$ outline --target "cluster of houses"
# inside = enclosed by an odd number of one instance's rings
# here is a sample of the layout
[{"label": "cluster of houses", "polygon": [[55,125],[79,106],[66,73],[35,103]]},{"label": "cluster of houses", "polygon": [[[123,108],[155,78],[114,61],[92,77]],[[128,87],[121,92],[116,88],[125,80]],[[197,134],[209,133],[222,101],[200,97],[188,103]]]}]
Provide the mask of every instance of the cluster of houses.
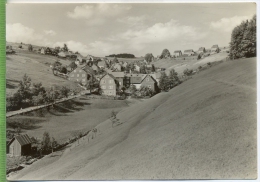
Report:
[{"label": "cluster of houses", "polygon": [[209,49],[204,48],[206,47],[201,47],[197,50],[199,51],[195,51],[192,49],[184,50],[183,54],[181,50],[175,50],[173,54],[173,56],[174,58],[183,57],[195,56],[202,55],[202,56],[208,54],[208,55],[218,53],[220,52],[220,49],[218,45],[214,45]]},{"label": "cluster of houses", "polygon": [[[68,76],[68,80],[80,83],[85,86],[91,81],[95,80],[99,82],[101,90],[103,95],[116,96],[118,92],[124,87],[126,89],[133,85],[138,89],[142,86],[145,86],[151,89],[152,91],[157,92],[158,90],[158,84],[161,73],[160,74],[161,69],[158,69],[151,71],[151,66],[145,61],[138,61],[131,63],[126,62],[122,61],[119,61],[115,58],[111,59],[107,58],[103,58],[91,56],[84,57],[79,54],[76,59],[75,63],[77,66],[72,68],[68,68],[69,71]],[[148,70],[150,70],[148,74],[139,73],[142,65]],[[132,68],[128,70],[125,68],[130,67],[130,63]]]}]

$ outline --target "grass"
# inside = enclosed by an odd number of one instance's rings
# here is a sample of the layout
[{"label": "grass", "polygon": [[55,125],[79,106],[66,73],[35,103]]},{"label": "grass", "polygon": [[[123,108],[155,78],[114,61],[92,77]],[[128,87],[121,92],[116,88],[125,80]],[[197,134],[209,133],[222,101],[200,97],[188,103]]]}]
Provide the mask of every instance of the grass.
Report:
[{"label": "grass", "polygon": [[[34,52],[30,52],[26,49],[22,49],[22,50],[14,48],[16,54],[6,56],[6,94],[11,95],[17,90],[17,86],[20,80],[22,80],[23,75],[26,74],[31,78],[33,83],[41,82],[47,89],[54,85],[73,87],[76,85],[75,83],[53,75],[52,71],[49,66],[51,64],[55,62],[58,58],[48,55],[42,55]],[[59,59],[62,64],[66,65],[70,64],[70,60]]]},{"label": "grass", "polygon": [[60,104],[55,105],[50,111],[44,110],[33,112],[23,116],[16,116],[7,118],[7,130],[13,130],[8,123],[14,122],[15,121],[20,123],[21,130],[22,134],[27,134],[32,137],[32,136],[41,139],[44,131],[48,131],[58,142],[64,142],[71,138],[74,132],[81,131],[86,131],[90,130],[103,121],[109,118],[112,110],[119,111],[128,106],[127,101],[98,99],[90,100],[87,96],[83,96]]},{"label": "grass", "polygon": [[83,180],[154,179],[255,179],[257,175],[257,167],[256,128],[257,124],[256,109],[256,58],[251,58],[225,62],[214,66],[204,71],[178,86],[168,92],[159,94],[145,101],[129,107],[118,113],[117,117],[122,124],[112,128],[111,122],[105,121],[97,126],[99,133],[97,137],[90,141],[86,140],[78,146],[72,149],[55,162],[45,166],[44,159],[38,163],[39,169],[31,172],[33,165],[23,170],[10,179],[34,179]]}]

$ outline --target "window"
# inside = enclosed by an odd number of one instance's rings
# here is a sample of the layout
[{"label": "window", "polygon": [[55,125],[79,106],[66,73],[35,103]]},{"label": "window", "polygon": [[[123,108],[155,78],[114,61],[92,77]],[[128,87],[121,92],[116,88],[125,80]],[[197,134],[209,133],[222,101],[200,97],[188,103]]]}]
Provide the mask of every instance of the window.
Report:
[{"label": "window", "polygon": [[79,77],[79,74],[77,74],[77,77]]},{"label": "window", "polygon": [[78,71],[74,70],[75,73]]},{"label": "window", "polygon": [[113,89],[113,86],[109,86],[109,89]]},{"label": "window", "polygon": [[79,81],[77,78],[77,83]]},{"label": "window", "polygon": [[119,82],[119,85],[121,85],[121,82]]},{"label": "window", "polygon": [[106,89],[106,86],[102,86],[102,89]]}]

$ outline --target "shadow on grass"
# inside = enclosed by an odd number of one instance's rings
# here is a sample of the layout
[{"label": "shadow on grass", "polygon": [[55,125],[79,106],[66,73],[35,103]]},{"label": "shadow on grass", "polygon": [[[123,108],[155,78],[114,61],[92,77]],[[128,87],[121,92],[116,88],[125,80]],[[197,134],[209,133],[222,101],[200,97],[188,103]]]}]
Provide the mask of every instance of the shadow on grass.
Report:
[{"label": "shadow on grass", "polygon": [[18,87],[10,83],[6,82],[6,88],[10,89],[14,89]]}]

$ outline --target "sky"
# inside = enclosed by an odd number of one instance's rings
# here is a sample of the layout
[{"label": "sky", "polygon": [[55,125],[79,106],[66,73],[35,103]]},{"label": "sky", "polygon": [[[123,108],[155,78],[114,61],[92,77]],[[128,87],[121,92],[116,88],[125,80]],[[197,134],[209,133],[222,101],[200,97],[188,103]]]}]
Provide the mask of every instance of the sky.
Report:
[{"label": "sky", "polygon": [[106,56],[111,54],[128,53],[133,54],[137,57],[143,56],[147,53],[151,53],[155,56],[160,55],[163,49],[168,49],[171,54],[176,50],[192,49],[195,51],[202,47],[210,48],[212,45],[217,44],[221,47],[229,44],[233,28],[238,25],[244,20],[251,19],[256,12],[256,7],[255,3],[157,3],[146,3],[128,4],[124,3],[114,4],[110,3],[96,4],[91,3],[87,4],[21,4],[15,3],[6,5],[6,40],[9,42],[21,42],[35,45],[53,47],[62,46],[65,42],[70,50],[79,52],[83,55]]}]

